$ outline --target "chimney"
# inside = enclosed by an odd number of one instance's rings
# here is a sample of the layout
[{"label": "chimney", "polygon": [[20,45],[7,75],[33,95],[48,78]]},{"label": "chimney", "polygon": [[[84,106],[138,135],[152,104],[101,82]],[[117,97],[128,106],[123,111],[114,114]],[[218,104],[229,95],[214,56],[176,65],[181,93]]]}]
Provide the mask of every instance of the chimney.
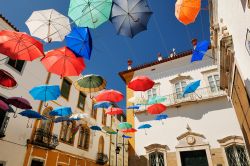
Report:
[{"label": "chimney", "polygon": [[133,62],[131,59],[128,59],[127,64],[128,62],[128,70],[131,70],[132,68],[132,66],[131,66]]},{"label": "chimney", "polygon": [[163,59],[161,53],[159,53],[157,54],[158,60],[159,61],[161,61]]},{"label": "chimney", "polygon": [[198,41],[195,37],[194,39],[191,40],[192,46],[193,44],[193,49],[195,49]]}]

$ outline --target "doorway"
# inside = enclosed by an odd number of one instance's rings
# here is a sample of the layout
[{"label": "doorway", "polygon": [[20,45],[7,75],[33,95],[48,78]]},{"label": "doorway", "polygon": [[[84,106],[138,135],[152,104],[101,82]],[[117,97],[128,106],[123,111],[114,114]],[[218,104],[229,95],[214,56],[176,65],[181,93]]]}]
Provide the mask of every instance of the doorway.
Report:
[{"label": "doorway", "polygon": [[181,162],[182,166],[209,166],[208,163],[206,152],[205,150],[196,150],[194,151],[186,151],[180,152]]}]

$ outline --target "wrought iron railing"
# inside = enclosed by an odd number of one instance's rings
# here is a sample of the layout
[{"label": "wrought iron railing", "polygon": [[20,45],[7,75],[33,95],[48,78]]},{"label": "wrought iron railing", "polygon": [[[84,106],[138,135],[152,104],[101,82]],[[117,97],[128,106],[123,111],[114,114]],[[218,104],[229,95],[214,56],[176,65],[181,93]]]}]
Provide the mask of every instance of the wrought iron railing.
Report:
[{"label": "wrought iron railing", "polygon": [[58,136],[50,133],[50,132],[47,131],[43,129],[40,128],[36,130],[34,138],[31,143],[37,145],[51,149],[55,149],[55,147],[59,144],[58,141]]},{"label": "wrought iron railing", "polygon": [[97,156],[96,163],[101,165],[105,165],[108,161],[108,156],[105,154],[101,153],[97,153]]},{"label": "wrought iron railing", "polygon": [[1,126],[0,124],[0,138],[5,137],[5,132],[9,121],[9,117],[7,116],[6,115],[2,124]]}]

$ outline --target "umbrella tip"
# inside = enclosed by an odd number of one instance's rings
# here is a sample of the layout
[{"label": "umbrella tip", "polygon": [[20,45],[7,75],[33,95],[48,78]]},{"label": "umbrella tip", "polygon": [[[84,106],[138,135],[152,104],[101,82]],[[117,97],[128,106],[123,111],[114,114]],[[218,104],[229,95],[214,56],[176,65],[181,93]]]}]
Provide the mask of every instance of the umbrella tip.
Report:
[{"label": "umbrella tip", "polygon": [[128,64],[128,70],[131,70],[132,69],[132,65],[133,61],[130,59],[129,58],[127,62]]},{"label": "umbrella tip", "polygon": [[195,38],[194,37],[191,41],[192,45],[195,47],[197,44],[198,40]]}]

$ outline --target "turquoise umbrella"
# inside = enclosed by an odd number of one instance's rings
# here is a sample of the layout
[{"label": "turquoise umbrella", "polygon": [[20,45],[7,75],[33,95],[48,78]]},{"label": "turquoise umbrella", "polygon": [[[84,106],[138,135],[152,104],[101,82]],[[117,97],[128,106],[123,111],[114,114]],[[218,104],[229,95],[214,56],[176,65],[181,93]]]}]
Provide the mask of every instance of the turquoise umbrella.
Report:
[{"label": "turquoise umbrella", "polygon": [[148,100],[148,104],[151,104],[149,105],[163,102],[166,100],[166,97],[160,96],[155,96],[153,97]]},{"label": "turquoise umbrella", "polygon": [[132,124],[131,124],[127,122],[122,122],[118,125],[118,129],[122,130],[127,129],[128,129],[132,128]]},{"label": "turquoise umbrella", "polygon": [[100,25],[108,20],[110,16],[112,4],[112,0],[71,0],[70,3],[68,14],[69,17],[74,21],[77,26],[82,27],[96,28]]},{"label": "turquoise umbrella", "polygon": [[[196,81],[192,82],[185,87],[183,93],[183,98],[186,94],[193,93],[194,93],[200,85],[201,80]],[[199,98],[201,97],[195,93]]]},{"label": "turquoise umbrella", "polygon": [[148,129],[152,127],[150,124],[143,124],[139,126],[138,129],[144,129],[145,131],[145,135],[147,135],[146,129]]}]

